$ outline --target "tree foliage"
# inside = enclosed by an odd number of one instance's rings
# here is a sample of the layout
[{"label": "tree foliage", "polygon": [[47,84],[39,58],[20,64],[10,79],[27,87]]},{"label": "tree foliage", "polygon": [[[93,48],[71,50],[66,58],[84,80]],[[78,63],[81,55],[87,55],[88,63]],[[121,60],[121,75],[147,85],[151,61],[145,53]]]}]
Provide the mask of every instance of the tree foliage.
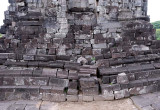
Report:
[{"label": "tree foliage", "polygon": [[152,23],[155,29],[160,29],[160,21],[157,21]]},{"label": "tree foliage", "polygon": [[160,21],[157,21],[152,23],[154,27],[156,30],[156,36],[157,40],[160,40]]},{"label": "tree foliage", "polygon": [[156,36],[157,40],[160,40],[160,29],[156,29]]}]

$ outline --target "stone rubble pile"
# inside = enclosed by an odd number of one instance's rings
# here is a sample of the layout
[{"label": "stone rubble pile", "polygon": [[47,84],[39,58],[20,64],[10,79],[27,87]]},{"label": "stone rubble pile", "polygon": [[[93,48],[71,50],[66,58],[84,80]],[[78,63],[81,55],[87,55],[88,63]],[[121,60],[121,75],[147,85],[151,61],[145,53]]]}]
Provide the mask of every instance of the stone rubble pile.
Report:
[{"label": "stone rubble pile", "polygon": [[147,15],[147,0],[9,0],[10,5],[8,9],[5,13],[5,17],[4,24],[1,28],[0,32],[6,35],[0,39],[0,100],[7,100],[28,99],[33,100],[66,101],[86,101],[111,100],[124,98],[133,95],[148,93],[160,90],[160,41],[155,40],[155,31],[149,22],[149,18]]}]

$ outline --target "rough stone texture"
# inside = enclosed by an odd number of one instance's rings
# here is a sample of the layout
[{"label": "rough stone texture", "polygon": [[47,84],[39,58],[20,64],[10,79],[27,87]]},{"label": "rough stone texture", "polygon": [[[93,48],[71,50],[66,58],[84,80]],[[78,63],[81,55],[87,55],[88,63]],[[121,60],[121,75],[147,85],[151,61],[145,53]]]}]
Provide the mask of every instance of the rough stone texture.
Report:
[{"label": "rough stone texture", "polygon": [[160,93],[158,92],[154,92],[156,93],[151,93],[142,95],[136,96],[131,97],[131,98],[133,102],[139,109],[144,110],[159,110],[160,108],[159,104],[160,98]]},{"label": "rough stone texture", "polygon": [[[160,63],[160,41],[156,41],[155,32],[152,25],[149,22],[149,18],[147,15],[147,0],[64,0],[9,0],[10,5],[5,14],[4,24],[0,31],[4,35],[0,40],[0,100],[15,100],[19,99],[42,100],[62,102],[65,101],[82,101],[105,100],[111,100],[124,98],[129,96],[153,92],[160,90],[160,77],[159,73]],[[28,107],[29,109],[33,107]]]},{"label": "rough stone texture", "polygon": [[117,79],[117,83],[122,84],[128,84],[129,82],[127,75],[124,73],[120,73],[122,74],[118,74]]}]

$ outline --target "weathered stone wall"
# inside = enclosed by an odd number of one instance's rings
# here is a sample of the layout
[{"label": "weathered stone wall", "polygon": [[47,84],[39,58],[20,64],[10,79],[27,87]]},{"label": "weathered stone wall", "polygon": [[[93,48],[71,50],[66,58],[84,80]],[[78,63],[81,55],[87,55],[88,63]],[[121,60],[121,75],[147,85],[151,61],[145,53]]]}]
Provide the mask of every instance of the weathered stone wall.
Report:
[{"label": "weathered stone wall", "polygon": [[[147,39],[151,40],[154,39],[154,33],[150,24],[145,21],[148,20],[147,13],[147,0],[136,0],[132,1],[126,0],[65,0],[17,0],[12,0],[8,2],[10,3],[9,10],[5,12],[6,19],[4,20],[5,24],[4,26],[7,27],[6,36],[8,40],[13,39],[8,44],[15,45],[15,49],[10,49],[14,46],[7,47],[6,46],[7,50],[15,52],[22,55],[24,54],[24,60],[39,60],[36,55],[43,57],[47,55],[54,55],[55,58],[51,60],[60,60],[56,57],[58,57],[62,60],[67,60],[76,62],[79,57],[78,63],[85,59],[88,61],[82,61],[88,64],[94,63],[93,59],[101,57],[103,59],[105,54],[115,53],[111,50],[115,47],[126,48],[131,49],[132,45],[136,45],[140,41],[146,41]],[[126,50],[124,50],[122,57],[126,57]],[[122,45],[124,42],[128,43],[124,46]],[[36,56],[36,59],[33,59],[33,56]],[[111,55],[116,58],[115,54]],[[14,51],[18,49],[18,52]],[[25,47],[23,49],[20,47]],[[80,58],[83,56],[84,58]]]},{"label": "weathered stone wall", "polygon": [[160,41],[155,41],[155,32],[152,25],[149,23],[149,19],[147,15],[147,0],[9,0],[10,5],[8,10],[5,13],[5,17],[4,24],[1,30],[5,35],[0,41],[0,100],[28,99],[33,100],[68,101],[85,101],[110,100],[119,99],[139,94],[154,92],[160,90],[160,54]]}]

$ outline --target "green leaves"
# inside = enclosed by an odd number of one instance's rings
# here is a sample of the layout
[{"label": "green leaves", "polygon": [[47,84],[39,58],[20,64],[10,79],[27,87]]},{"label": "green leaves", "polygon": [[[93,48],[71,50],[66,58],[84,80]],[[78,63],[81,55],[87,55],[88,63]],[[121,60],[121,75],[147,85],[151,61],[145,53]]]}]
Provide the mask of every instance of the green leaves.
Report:
[{"label": "green leaves", "polygon": [[157,40],[160,40],[160,29],[156,29],[156,36]]},{"label": "green leaves", "polygon": [[152,23],[155,29],[160,29],[160,21],[157,21]]},{"label": "green leaves", "polygon": [[95,57],[92,57],[91,60],[94,61],[96,60]]},{"label": "green leaves", "polygon": [[160,40],[160,21],[157,21],[152,23],[154,27],[156,30],[156,36],[157,40]]}]

